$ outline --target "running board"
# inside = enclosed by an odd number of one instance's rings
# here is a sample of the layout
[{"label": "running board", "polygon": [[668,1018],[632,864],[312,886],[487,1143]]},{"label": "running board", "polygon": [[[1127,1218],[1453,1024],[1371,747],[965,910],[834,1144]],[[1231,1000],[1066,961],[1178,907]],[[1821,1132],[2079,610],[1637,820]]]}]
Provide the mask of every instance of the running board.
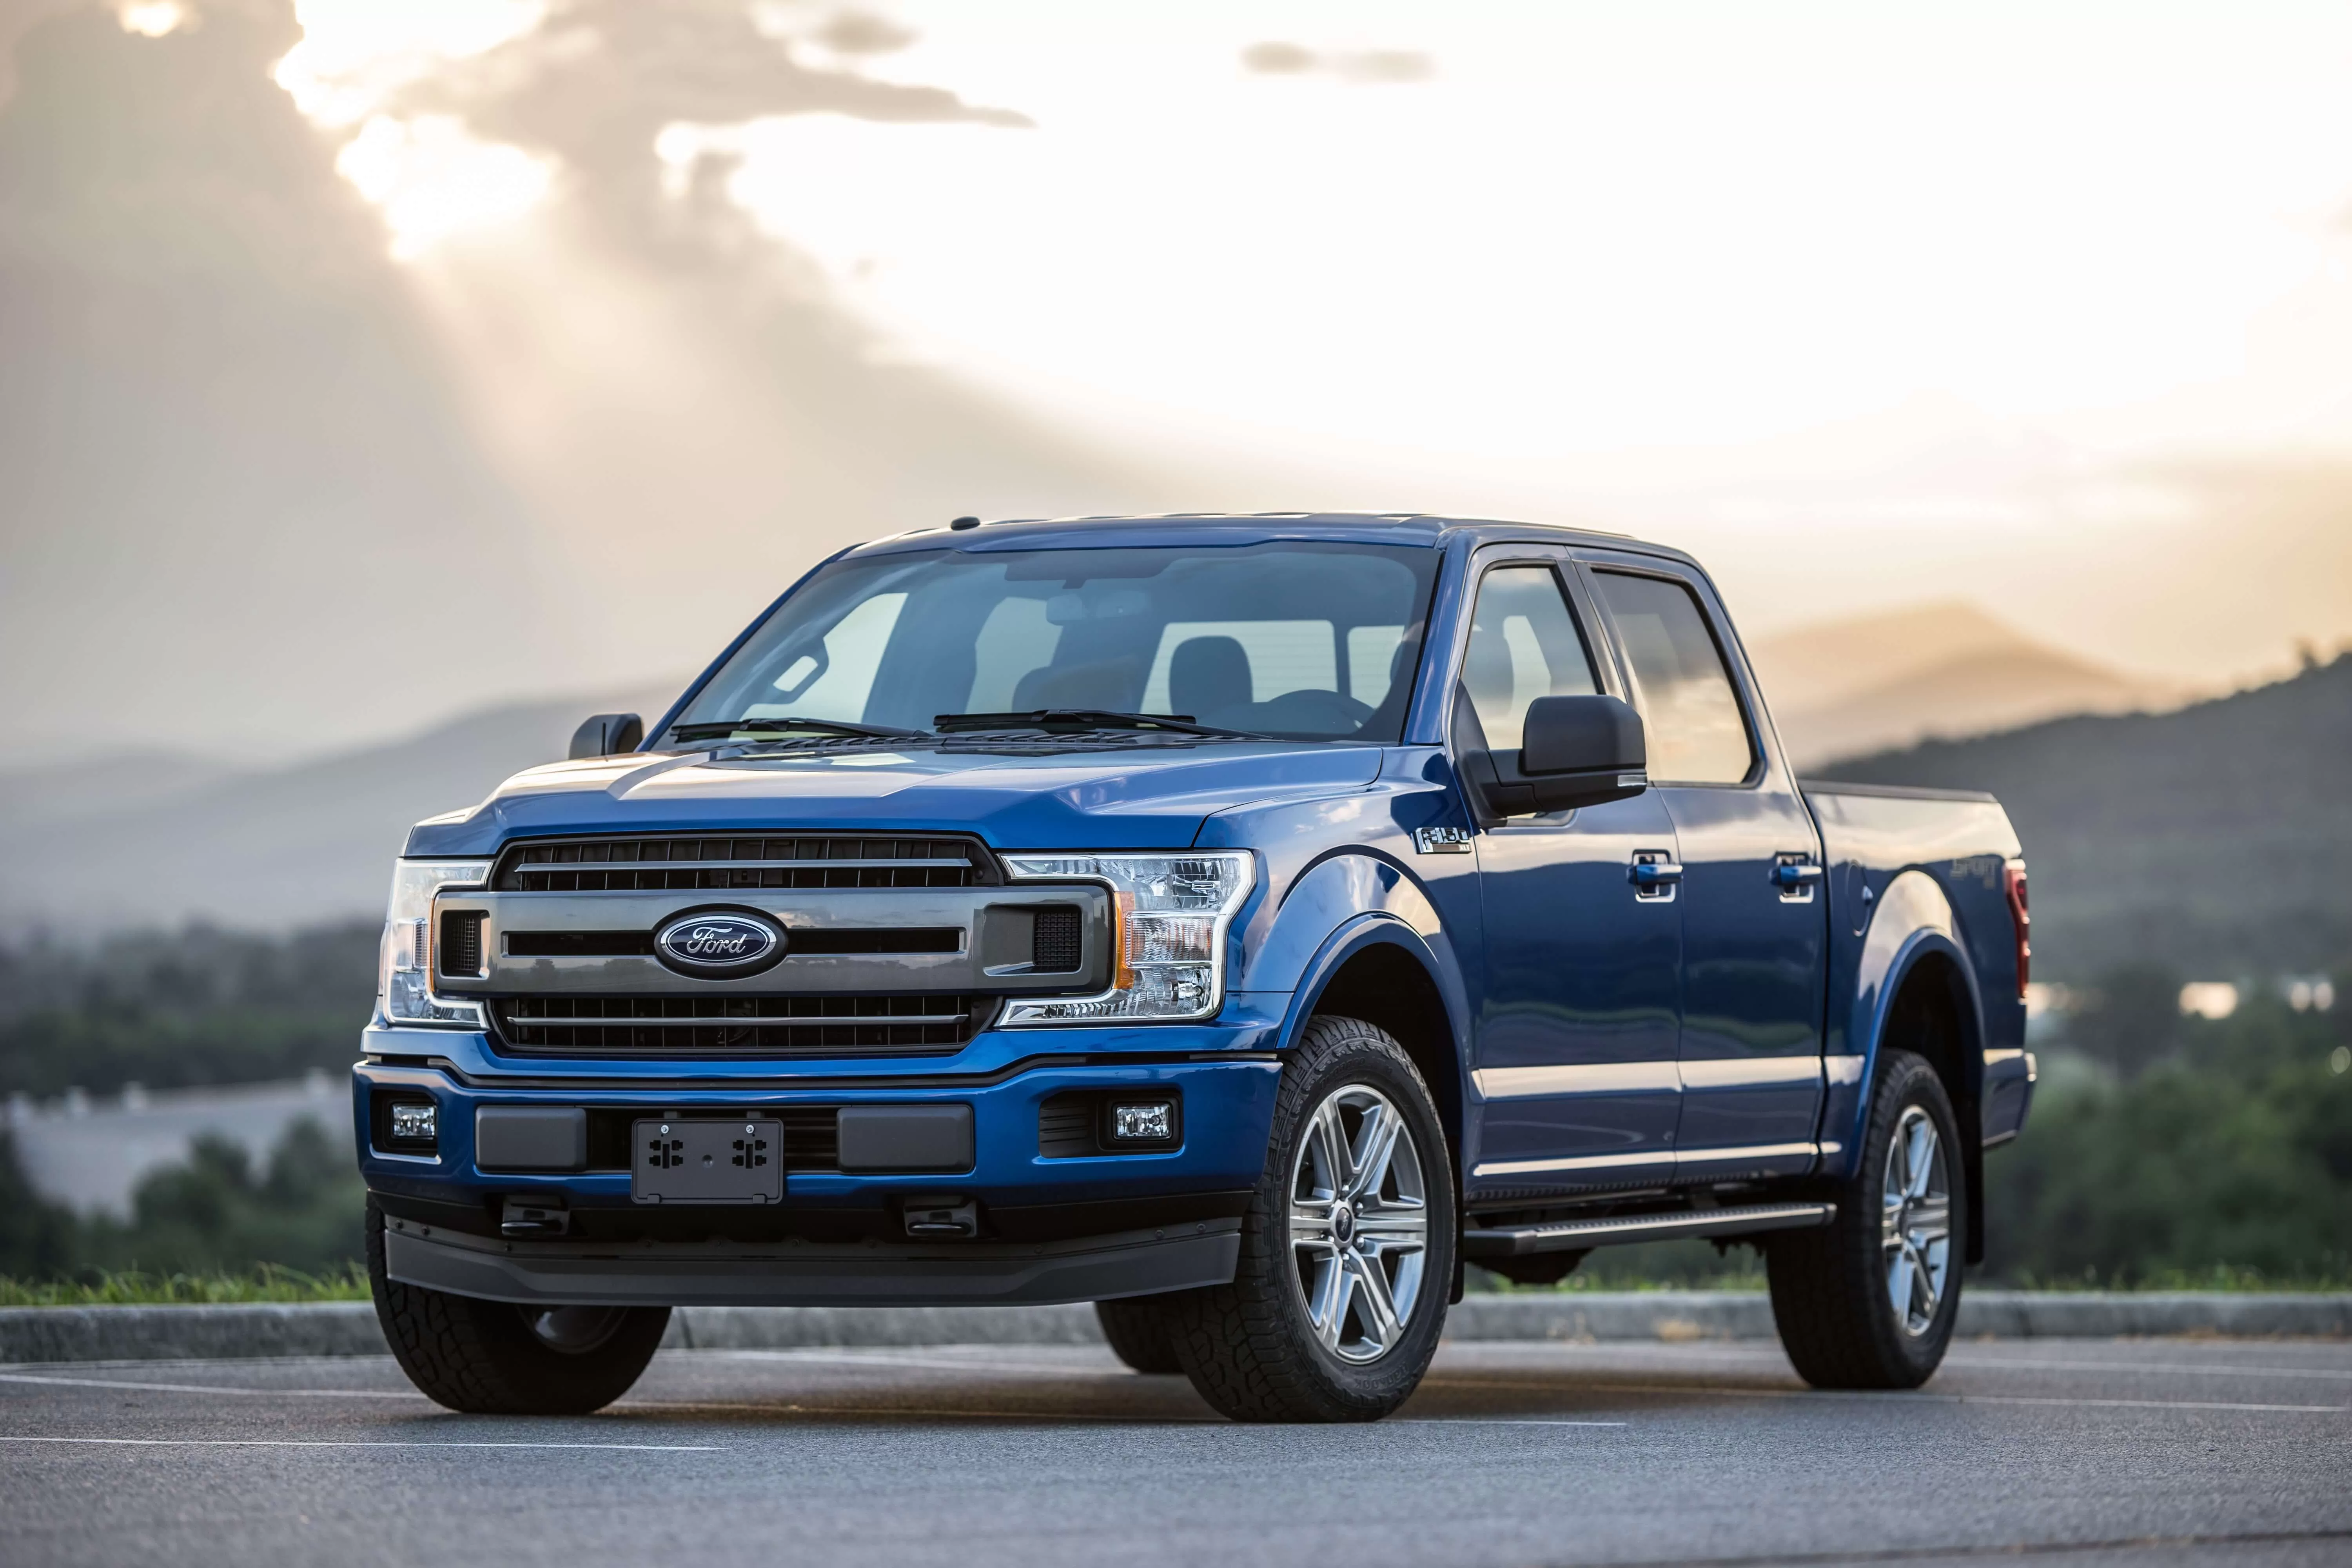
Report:
[{"label": "running board", "polygon": [[1827,1203],[1786,1203],[1552,1222],[1521,1226],[1466,1229],[1462,1248],[1465,1258],[1507,1257],[1691,1237],[1716,1237],[1768,1231],[1807,1228],[1827,1225],[1835,1216],[1835,1205]]}]

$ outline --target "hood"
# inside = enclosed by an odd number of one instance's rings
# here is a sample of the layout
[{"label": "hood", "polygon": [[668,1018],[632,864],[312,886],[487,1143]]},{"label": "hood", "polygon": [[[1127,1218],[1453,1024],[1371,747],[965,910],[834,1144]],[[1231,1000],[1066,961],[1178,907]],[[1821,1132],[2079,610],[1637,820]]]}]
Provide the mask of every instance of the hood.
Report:
[{"label": "hood", "polygon": [[1377,778],[1382,753],[1376,746],[1254,742],[1020,755],[910,751],[788,757],[700,753],[645,753],[545,765],[517,774],[473,810],[428,819],[410,831],[408,856],[483,856],[513,838],[572,834],[872,831],[879,833],[968,833],[1000,849],[1186,848],[1210,814],[1275,798],[1308,798],[1363,789]]}]

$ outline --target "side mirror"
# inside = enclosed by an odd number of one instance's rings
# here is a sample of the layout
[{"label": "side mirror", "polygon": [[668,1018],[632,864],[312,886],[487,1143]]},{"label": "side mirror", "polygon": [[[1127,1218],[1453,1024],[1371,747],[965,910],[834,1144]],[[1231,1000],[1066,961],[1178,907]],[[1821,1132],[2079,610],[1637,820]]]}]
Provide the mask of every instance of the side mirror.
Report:
[{"label": "side mirror", "polygon": [[602,757],[636,750],[644,741],[644,724],[640,716],[632,712],[593,715],[576,730],[570,742],[569,757],[573,760]]},{"label": "side mirror", "polygon": [[[1530,703],[1522,729],[1522,749],[1516,752],[1465,749],[1465,772],[1492,818],[1593,805],[1638,795],[1647,790],[1645,730],[1640,715],[1616,697],[1595,695],[1540,698]],[[1465,699],[1461,704],[1470,731],[1476,734],[1475,717]]]}]

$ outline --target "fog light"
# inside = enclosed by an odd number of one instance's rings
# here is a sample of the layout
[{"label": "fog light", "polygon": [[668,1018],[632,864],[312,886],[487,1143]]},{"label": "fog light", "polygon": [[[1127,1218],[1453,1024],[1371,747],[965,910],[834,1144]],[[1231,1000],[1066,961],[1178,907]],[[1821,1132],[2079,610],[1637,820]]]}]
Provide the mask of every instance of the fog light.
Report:
[{"label": "fog light", "polygon": [[1111,1103],[1108,1133],[1113,1144],[1167,1143],[1175,1141],[1175,1109],[1171,1100],[1160,1100]]},{"label": "fog light", "polygon": [[406,1143],[437,1143],[437,1125],[436,1106],[430,1103],[396,1103],[390,1108],[390,1135],[396,1142]]}]

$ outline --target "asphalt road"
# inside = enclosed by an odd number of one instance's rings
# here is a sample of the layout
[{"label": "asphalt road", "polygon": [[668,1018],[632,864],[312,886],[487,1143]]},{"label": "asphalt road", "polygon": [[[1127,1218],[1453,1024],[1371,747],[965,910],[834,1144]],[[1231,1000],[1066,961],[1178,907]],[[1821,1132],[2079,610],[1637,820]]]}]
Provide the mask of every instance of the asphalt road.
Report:
[{"label": "asphalt road", "polygon": [[1405,1411],[1376,1426],[1250,1428],[1215,1418],[1180,1379],[1138,1378],[1093,1349],[999,1347],[664,1354],[627,1400],[597,1417],[539,1421],[451,1416],[414,1394],[388,1359],[0,1368],[0,1563],[608,1563],[690,1568],[726,1564],[1334,1564],[2033,1561],[2062,1564],[2352,1565],[2352,1343],[2039,1341],[1967,1343],[1923,1394],[1833,1395],[1804,1391],[1771,1344],[1450,1346]]}]

